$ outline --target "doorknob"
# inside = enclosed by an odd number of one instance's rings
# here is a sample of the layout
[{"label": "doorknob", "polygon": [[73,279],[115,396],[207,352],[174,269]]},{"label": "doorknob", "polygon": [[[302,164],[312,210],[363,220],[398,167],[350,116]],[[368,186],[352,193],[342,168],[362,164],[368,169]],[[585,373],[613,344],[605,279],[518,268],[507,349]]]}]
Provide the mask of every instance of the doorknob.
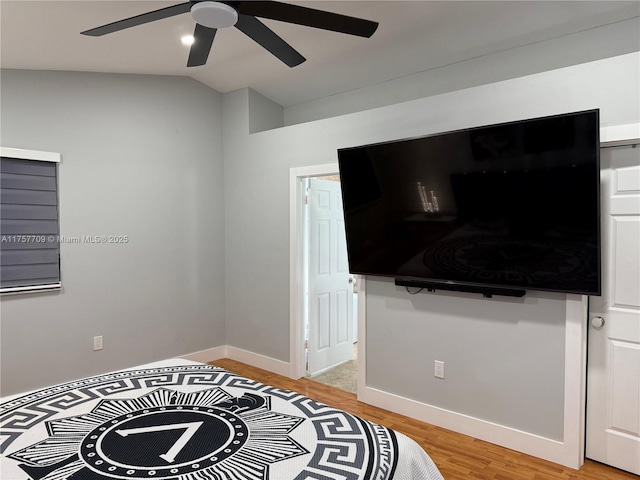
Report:
[{"label": "doorknob", "polygon": [[351,277],[350,276],[348,282],[351,284],[355,283],[354,282],[353,278]]},{"label": "doorknob", "polygon": [[599,329],[603,327],[605,323],[605,319],[603,317],[595,316],[597,317],[593,317],[591,321],[592,326],[596,329]]}]

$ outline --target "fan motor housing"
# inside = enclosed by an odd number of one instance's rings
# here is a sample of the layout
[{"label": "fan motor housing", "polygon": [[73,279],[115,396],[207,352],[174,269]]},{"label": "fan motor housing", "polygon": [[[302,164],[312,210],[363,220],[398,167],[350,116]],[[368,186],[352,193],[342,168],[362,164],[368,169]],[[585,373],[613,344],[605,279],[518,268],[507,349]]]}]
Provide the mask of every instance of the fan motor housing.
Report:
[{"label": "fan motor housing", "polygon": [[196,23],[205,27],[217,29],[229,27],[235,25],[238,19],[238,12],[232,6],[216,1],[201,1],[193,5],[190,11],[193,19]]}]

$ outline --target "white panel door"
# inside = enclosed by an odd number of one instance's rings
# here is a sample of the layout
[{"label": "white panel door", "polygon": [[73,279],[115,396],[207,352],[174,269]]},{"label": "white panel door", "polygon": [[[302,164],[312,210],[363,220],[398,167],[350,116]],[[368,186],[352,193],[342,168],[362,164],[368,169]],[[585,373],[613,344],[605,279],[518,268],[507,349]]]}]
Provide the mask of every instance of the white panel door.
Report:
[{"label": "white panel door", "polygon": [[353,286],[348,267],[340,182],[311,178],[310,182],[309,199],[309,325],[308,363],[310,376],[353,358]]},{"label": "white panel door", "polygon": [[[640,475],[640,147],[623,146],[601,149],[602,171],[602,194],[603,288],[602,297],[590,297],[590,317],[587,378],[587,408],[586,457]],[[600,319],[604,319],[604,325],[600,326]]]}]

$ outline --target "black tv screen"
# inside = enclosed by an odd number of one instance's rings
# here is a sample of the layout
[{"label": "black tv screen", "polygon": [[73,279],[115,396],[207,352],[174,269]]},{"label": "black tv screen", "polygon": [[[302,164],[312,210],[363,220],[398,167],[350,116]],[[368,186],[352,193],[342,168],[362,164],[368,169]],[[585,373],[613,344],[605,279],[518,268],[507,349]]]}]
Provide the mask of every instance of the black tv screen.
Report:
[{"label": "black tv screen", "polygon": [[600,253],[599,150],[599,110],[559,115],[338,150],[350,273],[430,280],[458,285],[478,285],[596,295],[601,293]]}]

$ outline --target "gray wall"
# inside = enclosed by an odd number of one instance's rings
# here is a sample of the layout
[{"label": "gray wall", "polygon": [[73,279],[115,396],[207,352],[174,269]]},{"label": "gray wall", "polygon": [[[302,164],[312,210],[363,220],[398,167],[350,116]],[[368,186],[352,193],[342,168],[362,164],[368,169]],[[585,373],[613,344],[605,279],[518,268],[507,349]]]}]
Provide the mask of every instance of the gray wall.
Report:
[{"label": "gray wall", "polygon": [[[257,110],[258,102],[250,102],[250,97],[258,94],[244,89],[223,95],[223,114],[225,197],[225,310],[227,344],[281,360],[287,360],[289,347],[288,252],[288,211],[281,208],[288,204],[288,170],[285,163],[281,166],[273,159],[281,153],[277,142],[264,147],[251,141],[256,138],[270,139],[272,131],[278,139],[280,129],[249,135],[252,118],[263,117]],[[292,144],[286,143],[281,146],[288,149]],[[283,184],[283,174],[287,179]],[[250,104],[254,107],[251,114]],[[295,138],[290,139],[295,145]]]},{"label": "gray wall", "polygon": [[[600,108],[602,127],[640,122],[640,55],[636,53],[347,115],[249,135],[249,91],[243,90],[224,95],[226,246],[226,338],[229,345],[285,361],[289,360],[289,177],[291,168],[336,162],[338,148],[572,111]],[[487,300],[478,295],[440,293],[412,299],[389,282],[372,280],[372,296],[367,296],[367,384],[386,391],[555,439],[563,438],[565,296],[532,292],[522,301]],[[434,358],[447,362],[447,380],[434,384],[432,372]],[[396,332],[393,324],[400,321],[404,331]],[[495,372],[495,376],[483,369],[483,364]]]},{"label": "gray wall", "polygon": [[[221,95],[197,82],[184,78],[3,70],[1,75],[1,146],[62,153],[59,175],[60,222],[62,235],[128,235],[128,244],[61,244],[62,292],[1,297],[2,395],[6,395],[79,377],[184,354],[225,344],[224,305],[224,216],[221,107]],[[94,335],[104,335],[104,351],[92,352]]]},{"label": "gray wall", "polygon": [[[566,296],[558,293],[530,292],[523,298],[494,297],[488,300],[482,296],[455,292],[419,293],[410,296],[404,287],[396,287],[392,279],[367,277],[367,385],[431,405],[559,441],[563,440],[563,407]],[[434,378],[434,360],[445,361],[445,380]],[[402,354],[390,354],[388,345],[403,345]]]},{"label": "gray wall", "polygon": [[249,110],[249,129],[250,133],[255,133],[276,128],[284,127],[284,111],[283,107],[272,101],[255,91],[249,90],[248,108]]}]

